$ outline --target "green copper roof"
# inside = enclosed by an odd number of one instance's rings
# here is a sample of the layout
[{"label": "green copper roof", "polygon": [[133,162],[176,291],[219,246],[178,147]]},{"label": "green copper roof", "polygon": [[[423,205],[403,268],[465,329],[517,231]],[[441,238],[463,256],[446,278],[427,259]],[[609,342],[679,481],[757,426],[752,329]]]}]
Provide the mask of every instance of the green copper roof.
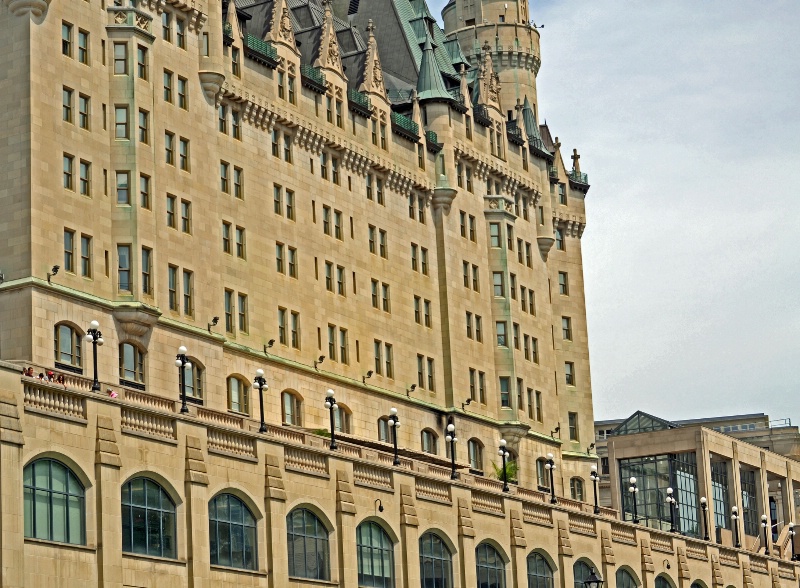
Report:
[{"label": "green copper roof", "polygon": [[641,411],[637,411],[612,431],[611,435],[619,436],[647,432],[657,431],[678,428],[679,426],[673,423],[648,414]]},{"label": "green copper roof", "polygon": [[430,38],[426,35],[420,65],[419,76],[417,82],[417,93],[420,101],[431,100],[441,100],[448,101],[452,98],[446,87],[442,77],[441,72],[437,64]]}]

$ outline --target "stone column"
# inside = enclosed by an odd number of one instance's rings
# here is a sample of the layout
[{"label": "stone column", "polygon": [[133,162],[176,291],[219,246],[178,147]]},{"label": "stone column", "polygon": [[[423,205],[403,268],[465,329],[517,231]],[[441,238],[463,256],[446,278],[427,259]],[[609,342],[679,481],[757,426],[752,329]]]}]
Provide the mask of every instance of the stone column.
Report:
[{"label": "stone column", "polygon": [[[701,497],[706,497],[707,510],[705,523],[708,535],[711,540],[715,541],[715,532],[713,494],[711,478],[711,470],[710,453],[708,447],[708,439],[706,431],[700,427],[697,432],[699,453],[697,457],[698,467],[698,490]],[[702,517],[704,513],[701,508],[698,516]],[[680,499],[676,488],[676,498]]]},{"label": "stone column", "polygon": [[286,520],[286,494],[282,477],[282,469],[280,460],[278,456],[267,453],[265,457],[266,465],[265,502],[266,524],[268,538],[265,548],[268,571],[268,582],[270,588],[282,588],[289,584],[287,535]]},{"label": "stone column", "polygon": [[209,584],[208,572],[210,564],[210,557],[209,550],[210,546],[208,518],[208,502],[207,489],[209,482],[200,438],[186,435],[186,460],[185,483],[186,502],[185,509],[187,534],[186,535],[187,547],[189,588],[202,588]]},{"label": "stone column", "polygon": [[22,588],[24,584],[24,516],[20,508],[23,504],[22,464],[22,448],[24,441],[15,397],[10,392],[2,391],[0,395],[0,585],[4,588]]},{"label": "stone column", "polygon": [[574,586],[573,553],[566,519],[555,519],[557,531],[558,541],[558,567],[560,568],[561,588],[571,588]]},{"label": "stone column", "polygon": [[475,533],[471,517],[470,504],[466,498],[458,498],[459,541],[461,582],[462,588],[470,588],[476,584],[474,577],[476,568],[475,555]]},{"label": "stone column", "polygon": [[[742,499],[741,476],[741,465],[739,460],[738,445],[736,441],[732,441],[732,446],[732,483],[732,489],[733,493],[731,506],[738,506],[739,515],[741,518],[742,512]],[[740,541],[744,544],[744,532],[743,523],[741,519],[730,522],[737,524]]]},{"label": "stone column", "polygon": [[512,509],[509,512],[510,520],[511,542],[511,581],[507,583],[514,588],[527,588],[527,542],[525,538],[521,515],[520,511]]},{"label": "stone column", "polygon": [[347,472],[343,470],[337,470],[337,521],[339,569],[339,586],[346,588],[358,588],[358,581],[356,534],[355,520],[356,510],[352,490]]},{"label": "stone column", "polygon": [[769,507],[769,495],[766,456],[765,452],[761,450],[760,456],[759,483],[756,490],[759,494],[759,503],[761,507],[761,515],[767,514],[767,541],[765,546],[764,537],[764,530],[761,526],[761,521],[759,516],[759,534],[762,547],[769,546],[771,555],[773,551],[771,537],[771,519]]},{"label": "stone column", "polygon": [[400,484],[401,500],[401,540],[403,544],[402,554],[403,558],[402,565],[405,575],[403,583],[403,588],[417,588],[420,584],[420,562],[418,525],[419,525],[412,486],[405,484]]},{"label": "stone column", "polygon": [[95,464],[96,482],[95,486],[98,539],[98,585],[105,588],[118,588],[122,586],[122,528],[121,505],[121,484],[120,475],[121,461],[112,417],[98,415],[97,422]]}]

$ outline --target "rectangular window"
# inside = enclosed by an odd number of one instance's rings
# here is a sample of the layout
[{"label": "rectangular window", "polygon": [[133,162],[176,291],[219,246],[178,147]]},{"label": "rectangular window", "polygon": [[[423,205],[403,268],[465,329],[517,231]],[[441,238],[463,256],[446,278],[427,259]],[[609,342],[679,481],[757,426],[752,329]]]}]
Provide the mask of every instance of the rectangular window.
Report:
[{"label": "rectangular window", "polygon": [[510,377],[499,377],[501,407],[510,407]]},{"label": "rectangular window", "polygon": [[473,264],[472,267],[472,287],[475,292],[480,292],[479,281],[479,270],[478,266]]},{"label": "rectangular window", "polygon": [[231,116],[232,136],[238,140],[242,140],[241,114],[238,110],[231,110]]},{"label": "rectangular window", "polygon": [[432,328],[432,320],[431,303],[429,300],[425,300],[423,305],[424,311],[424,323],[427,328]]},{"label": "rectangular window", "polygon": [[342,296],[346,296],[345,269],[343,266],[337,266],[336,271],[337,290],[337,294]]},{"label": "rectangular window", "polygon": [[418,246],[412,242],[411,247],[411,265],[413,271],[419,271],[418,260]]},{"label": "rectangular window", "polygon": [[178,47],[182,49],[186,49],[186,20],[176,18],[176,43]]},{"label": "rectangular window", "polygon": [[297,279],[298,277],[298,259],[297,252],[296,248],[292,247],[287,247],[288,276]]},{"label": "rectangular window", "polygon": [[164,144],[165,152],[165,162],[169,165],[175,165],[175,137],[173,133],[166,131],[165,134]]},{"label": "rectangular window", "polygon": [[114,75],[127,75],[128,71],[127,43],[119,43],[115,42],[113,47],[114,55]]},{"label": "rectangular window", "polygon": [[177,198],[173,195],[167,194],[167,226],[171,228],[177,228],[176,213],[177,202]]},{"label": "rectangular window", "polygon": [[497,342],[497,346],[506,347],[508,346],[507,333],[507,323],[503,321],[496,321]]},{"label": "rectangular window", "polygon": [[145,144],[149,144],[149,112],[140,109],[138,115],[138,139],[141,143]]},{"label": "rectangular window", "polygon": [[233,194],[235,198],[239,199],[243,199],[244,195],[244,189],[243,185],[244,181],[243,173],[243,169],[237,166],[234,166],[233,179]]},{"label": "rectangular window", "polygon": [[569,287],[568,274],[565,272],[558,272],[559,290],[559,295],[569,296]]},{"label": "rectangular window", "polygon": [[284,148],[283,146],[284,161],[291,164],[293,162],[292,149],[292,144],[291,137],[284,133],[283,140]]},{"label": "rectangular window", "polygon": [[325,261],[325,270],[326,290],[333,292],[333,266],[332,262]]},{"label": "rectangular window", "polygon": [[460,231],[461,237],[466,238],[467,236],[467,232],[466,219],[467,215],[464,211],[460,211]]},{"label": "rectangular window", "polygon": [[513,345],[515,349],[520,350],[520,329],[518,323],[513,323],[512,326]]},{"label": "rectangular window", "polygon": [[572,341],[572,334],[571,317],[562,317],[562,338],[567,341]]},{"label": "rectangular window", "polygon": [[567,205],[566,185],[562,183],[558,183],[558,188],[559,204],[563,205]]},{"label": "rectangular window", "polygon": [[428,250],[424,246],[421,250],[421,271],[423,275],[428,275]]},{"label": "rectangular window", "polygon": [[239,293],[237,297],[238,305],[237,303],[238,317],[238,328],[240,332],[247,333],[248,331],[248,306],[247,295]]},{"label": "rectangular window", "polygon": [[238,258],[245,259],[246,255],[245,229],[241,227],[237,226],[235,230],[236,248],[236,255]]},{"label": "rectangular window", "polygon": [[504,277],[502,272],[493,272],[492,276],[493,278],[493,293],[495,297],[505,297],[504,281]]},{"label": "rectangular window", "polygon": [[484,404],[486,403],[486,396],[485,377],[485,373],[479,370],[478,374],[478,378],[479,398],[481,403]]},{"label": "rectangular window", "polygon": [[380,340],[374,340],[374,370],[376,375],[382,375],[383,371],[383,366],[382,343]]},{"label": "rectangular window", "polygon": [[558,227],[555,231],[555,241],[557,250],[565,251],[564,237],[563,230]]},{"label": "rectangular window", "polygon": [[188,79],[178,76],[177,90],[178,96],[178,107],[184,110],[188,110]]},{"label": "rectangular window", "polygon": [[509,287],[510,295],[511,299],[516,300],[517,298],[517,283],[515,274],[511,273],[509,276],[510,280],[509,281]]},{"label": "rectangular window", "polygon": [[61,26],[62,34],[62,54],[69,57],[72,57],[72,36],[73,26],[70,24],[62,21],[62,28]]},{"label": "rectangular window", "polygon": [[569,412],[568,415],[569,437],[570,441],[579,441],[578,417],[577,413]]},{"label": "rectangular window", "polygon": [[509,251],[514,251],[514,239],[513,226],[508,223],[506,228],[507,242],[507,246]]},{"label": "rectangular window", "polygon": [[339,240],[343,240],[342,215],[341,211],[336,210],[334,213],[334,237]]},{"label": "rectangular window", "polygon": [[373,178],[372,174],[368,173],[366,180],[366,196],[368,200],[374,200],[373,193]]},{"label": "rectangular window", "polygon": [[425,357],[418,354],[417,357],[418,383],[417,381],[418,387],[424,389],[425,385]]},{"label": "rectangular window", "polygon": [[191,203],[185,200],[181,200],[181,205],[180,209],[181,215],[181,229],[183,233],[191,234]]},{"label": "rectangular window", "polygon": [[74,261],[75,253],[75,231],[64,229],[64,269],[66,272],[73,273],[75,272],[75,259]]},{"label": "rectangular window", "polygon": [[539,422],[543,422],[542,394],[539,390],[535,392],[536,406],[536,420]]},{"label": "rectangular window", "polygon": [[118,290],[125,292],[132,292],[131,273],[131,245],[117,245],[118,269]]},{"label": "rectangular window", "polygon": [[566,384],[569,386],[575,386],[575,371],[573,362],[565,362],[565,368]]},{"label": "rectangular window", "polygon": [[369,225],[368,228],[368,235],[369,251],[372,255],[376,253],[376,227]]},{"label": "rectangular window", "polygon": [[390,311],[390,288],[388,284],[382,283],[381,287],[382,307],[382,311],[389,313]]},{"label": "rectangular window", "polygon": [[90,99],[87,95],[80,94],[78,103],[79,125],[81,129],[89,130],[90,126]]},{"label": "rectangular window", "polygon": [[530,420],[534,418],[535,407],[533,393],[532,389],[528,388],[526,391],[527,409],[527,415]]},{"label": "rectangular window", "polygon": [[332,361],[337,361],[337,351],[336,330],[336,326],[329,324],[328,327],[328,358]]},{"label": "rectangular window", "polygon": [[418,325],[422,323],[421,314],[421,298],[418,296],[414,296],[414,311],[415,321]]},{"label": "rectangular window", "polygon": [[81,277],[92,278],[92,236],[82,235],[81,238]]},{"label": "rectangular window", "polygon": [[240,52],[238,48],[232,47],[231,50],[231,56],[232,72],[234,76],[239,77],[241,76],[241,69]]},{"label": "rectangular window", "polygon": [[223,220],[222,225],[222,234],[223,252],[228,254],[232,254],[232,239],[231,235],[232,231],[232,224]]},{"label": "rectangular window", "polygon": [[289,75],[288,78],[288,99],[291,104],[296,104],[296,80],[295,76]]},{"label": "rectangular window", "polygon": [[538,364],[539,361],[538,339],[534,337],[531,337],[531,357],[533,362]]},{"label": "rectangular window", "polygon": [[385,373],[386,377],[392,379],[394,378],[393,361],[393,346],[387,343],[384,345],[385,357]]},{"label": "rectangular window", "polygon": [[469,368],[469,379],[470,399],[473,401],[477,400],[476,393],[476,370],[473,368]]},{"label": "rectangular window", "polygon": [[323,152],[320,156],[320,161],[321,175],[322,179],[328,179],[328,158],[327,153]]},{"label": "rectangular window", "polygon": [[490,246],[496,248],[501,247],[500,228],[500,223],[490,223]]},{"label": "rectangular window", "polygon": [[152,295],[152,249],[146,247],[142,247],[141,268],[142,290],[143,294],[148,295]]},{"label": "rectangular window", "polygon": [[128,108],[125,106],[115,106],[115,139],[128,139],[129,137]]},{"label": "rectangular window", "polygon": [[271,152],[274,157],[280,157],[280,133],[277,129],[273,129],[271,136]]},{"label": "rectangular window", "polygon": [[349,364],[349,355],[348,334],[346,329],[339,328],[339,355],[341,363],[345,364]]},{"label": "rectangular window", "polygon": [[131,205],[129,187],[130,173],[126,171],[116,171],[116,184],[117,204],[124,205]]},{"label": "rectangular window", "polygon": [[384,199],[383,182],[382,178],[376,178],[376,189],[377,203],[381,205],[385,205]]},{"label": "rectangular window", "polygon": [[89,197],[91,196],[91,163],[80,159],[79,166],[79,189],[81,195]]},{"label": "rectangular window", "polygon": [[384,258],[388,258],[387,238],[387,234],[385,230],[379,230],[379,250],[380,256]]},{"label": "rectangular window", "polygon": [[228,107],[224,104],[220,104],[218,107],[218,131],[224,134],[227,134],[228,116]]},{"label": "rectangular window", "polygon": [[168,42],[172,42],[172,17],[171,13],[167,12],[162,12],[162,39]]},{"label": "rectangular window", "polygon": [[181,137],[179,140],[179,168],[184,171],[190,171],[190,144],[188,139]]},{"label": "rectangular window", "polygon": [[380,140],[382,150],[387,150],[387,127],[385,123],[380,123]]},{"label": "rectangular window", "polygon": [[464,287],[469,288],[470,284],[470,265],[468,261],[463,261],[463,279]]},{"label": "rectangular window", "polygon": [[290,331],[291,329],[291,344],[292,348],[297,349],[301,349],[300,340],[300,320],[298,312],[293,311],[291,314]]},{"label": "rectangular window", "polygon": [[141,45],[137,45],[137,78],[144,80],[148,80],[149,76],[148,69],[148,49]]},{"label": "rectangular window", "polygon": [[468,166],[465,167],[466,187],[468,192],[473,193],[472,170],[472,168]]},{"label": "rectangular window", "polygon": [[293,221],[295,220],[295,203],[294,192],[287,189],[286,192],[286,218]]},{"label": "rectangular window", "polygon": [[523,392],[524,386],[522,378],[517,378],[517,405],[518,403],[517,410],[524,410],[524,403]]},{"label": "rectangular window", "polygon": [[482,342],[482,317],[478,315],[475,315],[475,338],[477,342]]},{"label": "rectangular window", "polygon": [[427,389],[430,391],[435,391],[435,380],[434,359],[429,357],[426,359],[427,367]]},{"label": "rectangular window", "polygon": [[192,316],[194,311],[193,300],[193,272],[183,269],[183,313],[188,316]]},{"label": "rectangular window", "polygon": [[532,247],[530,243],[526,242],[525,245],[525,259],[526,259],[525,263],[527,267],[532,268]]},{"label": "rectangular window", "polygon": [[378,309],[379,307],[379,282],[373,278],[371,281],[371,291],[372,307]]},{"label": "rectangular window", "polygon": [[169,264],[168,269],[168,297],[169,309],[176,312],[179,310],[178,291],[178,267]]},{"label": "rectangular window", "polygon": [[227,162],[221,161],[220,164],[220,190],[226,193],[230,193],[230,187],[229,172],[230,166]]},{"label": "rectangular window", "polygon": [[226,289],[224,292],[224,302],[225,322],[225,326],[226,332],[230,333],[234,333],[233,308],[233,300],[234,292],[230,290]]},{"label": "rectangular window", "polygon": [[167,70],[164,70],[163,75],[163,98],[165,102],[172,103],[173,101],[173,73]]},{"label": "rectangular window", "polygon": [[73,90],[63,86],[62,93],[62,121],[73,123]]},{"label": "rectangular window", "polygon": [[150,177],[144,174],[140,174],[139,190],[140,194],[140,206],[145,209],[151,209],[150,184]]},{"label": "rectangular window", "polygon": [[276,271],[279,273],[285,274],[285,245],[282,243],[276,243]]}]

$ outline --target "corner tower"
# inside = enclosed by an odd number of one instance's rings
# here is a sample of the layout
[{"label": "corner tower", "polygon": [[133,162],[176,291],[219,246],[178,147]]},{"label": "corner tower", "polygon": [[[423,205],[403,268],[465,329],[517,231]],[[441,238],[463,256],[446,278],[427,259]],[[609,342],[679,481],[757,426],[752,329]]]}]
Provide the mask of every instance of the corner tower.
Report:
[{"label": "corner tower", "polygon": [[498,74],[501,82],[500,104],[509,121],[515,117],[515,105],[527,96],[536,109],[537,103],[536,78],[541,63],[539,32],[531,25],[528,0],[450,0],[442,12],[446,35],[450,39],[457,39],[469,63],[473,66],[480,64],[485,46],[489,46],[495,70]]}]

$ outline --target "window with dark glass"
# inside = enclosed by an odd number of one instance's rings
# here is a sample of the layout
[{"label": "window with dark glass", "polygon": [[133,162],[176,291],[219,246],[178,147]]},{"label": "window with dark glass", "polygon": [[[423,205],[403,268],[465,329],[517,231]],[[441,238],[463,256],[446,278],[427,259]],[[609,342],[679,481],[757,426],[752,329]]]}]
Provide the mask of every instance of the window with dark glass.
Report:
[{"label": "window with dark glass", "polygon": [[419,541],[420,565],[420,582],[421,588],[454,588],[452,565],[452,555],[449,549],[442,539],[436,533],[428,532],[423,535]]},{"label": "window with dark glass", "polygon": [[257,549],[256,520],[249,508],[237,497],[231,494],[220,494],[210,501],[209,510],[210,564],[242,569],[254,570],[258,568]]},{"label": "window with dark glass", "polygon": [[329,533],[318,517],[308,509],[299,508],[292,511],[287,517],[287,532],[289,577],[302,578],[328,581],[330,576]]},{"label": "window with dark glass", "polygon": [[527,558],[527,568],[528,588],[554,588],[554,575],[549,563],[542,555],[536,552],[532,552]]},{"label": "window with dark glass", "polygon": [[394,588],[395,584],[394,573],[393,544],[387,533],[377,522],[368,521],[361,524],[356,530],[357,540],[358,586],[365,588]]},{"label": "window with dark glass", "polygon": [[505,563],[497,550],[491,545],[487,543],[481,543],[476,549],[476,563],[477,585],[480,588],[505,588],[506,584],[505,577]]},{"label": "window with dark glass", "polygon": [[177,558],[176,541],[177,536],[175,504],[165,490],[154,481],[146,478],[135,478],[124,485],[122,489],[122,552],[169,558]]},{"label": "window with dark glass", "polygon": [[80,545],[85,545],[85,492],[83,486],[75,474],[64,463],[51,459],[39,459],[27,465],[23,471],[24,537]]}]

